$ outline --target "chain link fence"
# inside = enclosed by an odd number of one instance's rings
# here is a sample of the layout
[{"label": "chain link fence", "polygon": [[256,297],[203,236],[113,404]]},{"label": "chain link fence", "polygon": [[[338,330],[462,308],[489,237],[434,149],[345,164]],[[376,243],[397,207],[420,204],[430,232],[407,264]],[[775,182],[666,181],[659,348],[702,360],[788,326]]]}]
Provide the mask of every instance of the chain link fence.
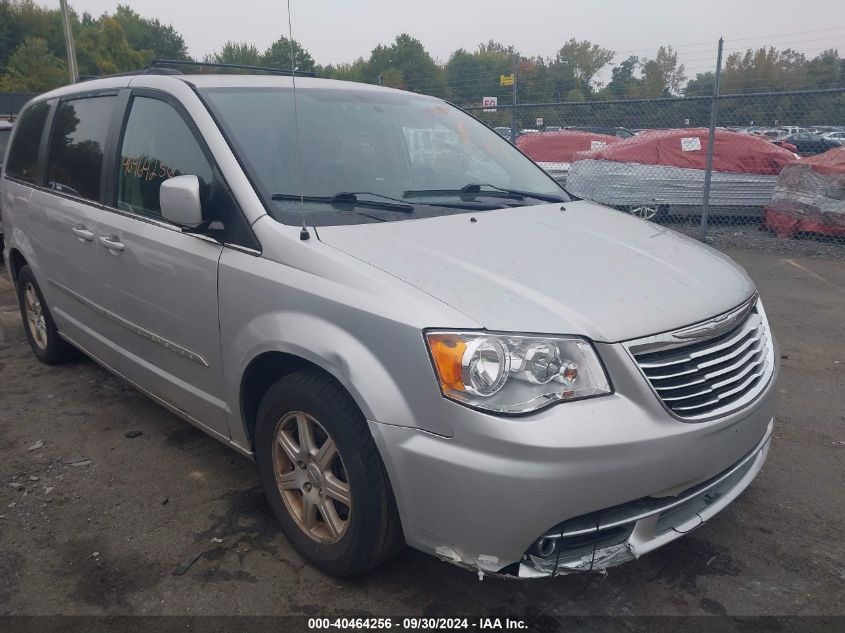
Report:
[{"label": "chain link fence", "polygon": [[512,142],[578,197],[591,200],[704,239],[787,249],[799,242],[825,252],[845,256],[845,88],[670,98],[527,104],[464,108]]}]

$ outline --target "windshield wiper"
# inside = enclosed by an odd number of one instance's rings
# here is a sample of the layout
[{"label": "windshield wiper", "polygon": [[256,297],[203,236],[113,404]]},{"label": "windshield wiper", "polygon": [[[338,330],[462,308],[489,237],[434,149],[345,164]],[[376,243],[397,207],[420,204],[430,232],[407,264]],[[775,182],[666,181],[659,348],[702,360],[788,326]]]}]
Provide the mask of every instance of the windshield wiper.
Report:
[{"label": "windshield wiper", "polygon": [[[311,203],[323,203],[339,207],[348,206],[369,208],[373,209],[409,213],[414,213],[413,205],[379,194],[367,192],[340,192],[331,196],[316,196],[276,193],[271,195],[271,199],[277,201],[301,201]],[[385,201],[359,199],[361,195],[371,196],[381,198]]]},{"label": "windshield wiper", "polygon": [[[520,200],[527,198],[532,198],[548,202],[565,202],[563,198],[549,194],[544,194],[513,189],[507,189],[488,184],[480,184],[470,183],[459,189],[445,189],[411,190],[405,191],[402,195],[406,198],[433,196],[465,196],[474,197],[480,195],[484,196]],[[481,188],[493,189],[489,191]]]}]

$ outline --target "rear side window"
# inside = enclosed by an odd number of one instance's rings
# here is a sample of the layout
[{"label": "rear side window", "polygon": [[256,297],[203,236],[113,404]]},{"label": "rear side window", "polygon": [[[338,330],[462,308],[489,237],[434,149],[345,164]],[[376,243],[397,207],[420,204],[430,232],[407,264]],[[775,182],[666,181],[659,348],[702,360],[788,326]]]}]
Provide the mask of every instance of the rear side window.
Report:
[{"label": "rear side window", "polygon": [[177,111],[164,101],[145,97],[134,97],[125,130],[121,149],[118,182],[118,208],[157,218],[161,217],[159,190],[162,183],[169,178],[180,175],[194,175],[199,178],[206,202],[213,179],[213,169],[187,124]]},{"label": "rear side window", "polygon": [[6,167],[6,174],[30,182],[35,183],[36,168],[38,153],[43,131],[49,111],[50,105],[46,102],[39,102],[26,109],[15,124],[16,131]]},{"label": "rear side window", "polygon": [[47,161],[47,176],[49,186],[59,191],[95,201],[100,200],[101,171],[107,132],[116,101],[115,96],[104,96],[75,99],[64,101],[59,105],[55,115]]}]

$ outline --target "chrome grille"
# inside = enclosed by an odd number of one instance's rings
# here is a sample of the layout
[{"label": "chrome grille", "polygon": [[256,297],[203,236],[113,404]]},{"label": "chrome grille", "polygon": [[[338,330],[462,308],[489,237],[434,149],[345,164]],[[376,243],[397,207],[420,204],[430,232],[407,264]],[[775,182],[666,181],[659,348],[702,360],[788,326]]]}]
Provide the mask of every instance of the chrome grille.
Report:
[{"label": "chrome grille", "polygon": [[682,334],[691,330],[706,331],[706,325],[629,343],[628,348],[653,389],[666,407],[678,417],[693,421],[697,421],[731,413],[749,404],[764,390],[774,370],[773,347],[761,303],[753,300],[712,321],[717,324],[729,317],[735,319],[728,329],[703,340],[699,337],[695,342],[678,341]]}]

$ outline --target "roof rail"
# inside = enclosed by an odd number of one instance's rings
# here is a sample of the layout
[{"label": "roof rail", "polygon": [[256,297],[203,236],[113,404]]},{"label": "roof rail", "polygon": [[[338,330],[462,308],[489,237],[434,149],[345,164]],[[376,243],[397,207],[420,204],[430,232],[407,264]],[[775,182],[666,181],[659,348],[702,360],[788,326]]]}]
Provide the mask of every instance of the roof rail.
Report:
[{"label": "roof rail", "polygon": [[144,71],[164,71],[169,70],[179,72],[179,67],[190,66],[205,68],[227,69],[244,70],[263,73],[290,76],[316,77],[314,73],[304,71],[240,64],[201,62],[183,60],[157,59],[150,60]]},{"label": "roof rail", "polygon": [[174,75],[183,74],[181,70],[172,68],[160,67],[153,67],[139,70],[127,71],[103,75],[80,75],[79,80],[81,82],[99,79],[128,76],[147,75]]}]

